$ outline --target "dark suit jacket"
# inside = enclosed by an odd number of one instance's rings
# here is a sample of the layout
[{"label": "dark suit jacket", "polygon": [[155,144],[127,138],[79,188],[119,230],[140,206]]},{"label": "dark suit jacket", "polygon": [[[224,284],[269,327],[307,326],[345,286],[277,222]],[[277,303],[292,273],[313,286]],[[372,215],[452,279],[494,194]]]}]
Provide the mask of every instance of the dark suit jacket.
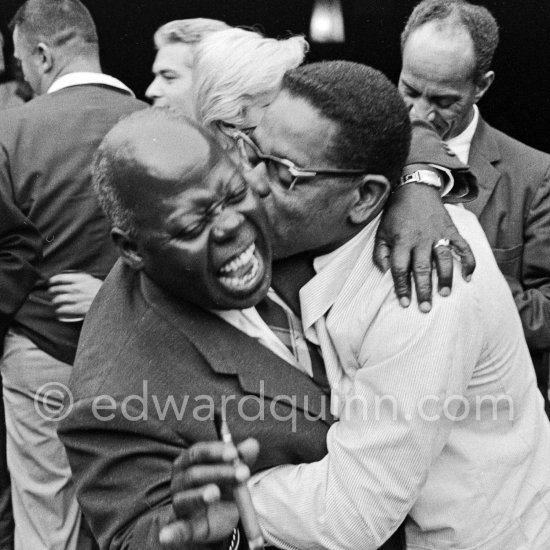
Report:
[{"label": "dark suit jacket", "polygon": [[[65,88],[53,93],[40,96],[21,106],[0,112],[0,199],[34,224],[42,235],[43,259],[40,268],[40,279],[32,291],[24,278],[16,281],[14,275],[0,265],[0,289],[10,280],[10,301],[22,305],[15,318],[18,329],[31,339],[38,347],[60,360],[69,363],[74,359],[81,323],[61,323],[56,319],[43,283],[53,275],[67,269],[75,269],[101,278],[105,277],[118,257],[111,240],[109,222],[100,207],[91,183],[91,163],[94,152],[105,135],[120,118],[146,106],[122,90],[95,84],[89,84]],[[12,228],[12,239],[20,230],[20,224]]]},{"label": "dark suit jacket", "polygon": [[[325,439],[330,422],[314,418],[329,414],[328,398],[314,382],[261,345],[217,317],[192,305],[174,300],[147,279],[118,262],[104,284],[86,319],[70,385],[75,400],[72,412],[60,425],[59,434],[67,449],[80,504],[102,548],[158,549],[158,529],[171,515],[170,483],[172,463],[182,449],[198,441],[216,439],[211,416],[213,404],[220,408],[223,399],[227,400],[228,421],[236,442],[250,436],[260,440],[261,452],[255,471],[286,463],[310,462],[322,458],[326,452]],[[93,412],[94,398],[101,395],[111,396],[117,408],[99,410],[102,417],[114,416],[110,421],[99,420]],[[179,414],[170,406],[170,399],[179,410],[187,402],[186,409]],[[110,400],[105,397],[100,404],[109,406]],[[128,396],[145,396],[145,401]],[[289,405],[296,399],[295,410]]]},{"label": "dark suit jacket", "polygon": [[547,375],[548,363],[543,361],[543,353],[550,351],[550,156],[527,146],[493,128],[480,118],[471,146],[469,158],[470,169],[477,178],[479,189],[478,199],[464,205],[477,216],[486,234],[498,264],[510,284],[521,318],[526,338],[539,378],[539,385],[548,383],[540,378]]},{"label": "dark suit jacket", "polygon": [[[13,316],[21,306],[26,295],[30,291],[38,276],[37,265],[41,257],[42,247],[41,237],[32,224],[15,208],[8,201],[3,200],[0,191],[0,351],[1,356],[5,333],[12,321]],[[7,468],[6,447],[5,420],[3,401],[0,398],[0,549],[7,548],[13,543],[13,521],[11,509],[9,472]],[[0,393],[3,386],[0,379]]]},{"label": "dark suit jacket", "polygon": [[42,255],[42,240],[40,234],[31,222],[13,205],[9,199],[3,196],[0,188],[0,355],[2,351],[2,346],[5,333],[12,321],[13,317],[24,302],[26,296],[31,290],[38,277],[38,268]]}]

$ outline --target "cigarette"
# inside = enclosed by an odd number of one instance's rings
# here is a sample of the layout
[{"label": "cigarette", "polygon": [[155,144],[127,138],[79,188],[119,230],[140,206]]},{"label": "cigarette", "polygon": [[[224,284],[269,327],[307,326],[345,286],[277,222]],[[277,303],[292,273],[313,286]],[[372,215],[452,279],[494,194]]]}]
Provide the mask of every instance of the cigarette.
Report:
[{"label": "cigarette", "polygon": [[[242,482],[235,487],[233,491],[234,498],[239,512],[242,526],[248,542],[248,546],[249,550],[263,550],[265,544],[248,487],[246,482]],[[221,412],[216,410],[214,413],[214,422],[218,438],[225,443],[233,445],[232,437],[223,410]],[[237,467],[244,464],[238,456],[233,462],[233,466]]]}]

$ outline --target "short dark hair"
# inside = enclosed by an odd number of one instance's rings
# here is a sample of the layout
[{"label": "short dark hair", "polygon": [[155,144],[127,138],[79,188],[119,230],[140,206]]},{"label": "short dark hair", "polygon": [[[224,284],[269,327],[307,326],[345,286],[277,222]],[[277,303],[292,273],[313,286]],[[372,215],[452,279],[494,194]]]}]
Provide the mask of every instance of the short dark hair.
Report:
[{"label": "short dark hair", "polygon": [[113,226],[122,230],[132,237],[137,237],[139,230],[135,211],[129,203],[128,197],[139,192],[139,182],[143,182],[143,176],[146,169],[136,157],[136,146],[127,136],[129,131],[144,135],[146,125],[151,122],[157,122],[164,126],[174,122],[186,126],[190,131],[199,134],[209,143],[210,147],[218,147],[209,133],[197,124],[175,109],[168,107],[150,107],[135,112],[119,121],[105,136],[94,155],[92,166],[92,173],[93,185],[101,206]]},{"label": "short dark hair", "polygon": [[363,168],[371,173],[384,175],[394,184],[398,181],[409,150],[411,130],[408,112],[402,99],[396,88],[383,73],[368,66],[348,61],[324,61],[301,66],[286,73],[283,79],[282,89],[294,96],[303,98],[321,113],[325,117],[339,124],[339,130],[331,145],[330,160],[341,168]]},{"label": "short dark hair", "polygon": [[423,25],[430,22],[447,20],[454,25],[462,26],[469,34],[473,43],[475,58],[474,81],[478,82],[490,68],[499,40],[499,31],[497,22],[488,9],[483,6],[471,4],[463,0],[424,0],[415,7],[406,24],[401,36],[401,48],[402,52],[411,33]]},{"label": "short dark hair", "polygon": [[88,9],[78,0],[28,0],[18,9],[9,26],[12,31],[17,27],[27,40],[34,43],[43,42],[52,47],[62,47],[70,44],[73,55],[86,54],[95,54],[98,50],[98,37],[95,24]]}]

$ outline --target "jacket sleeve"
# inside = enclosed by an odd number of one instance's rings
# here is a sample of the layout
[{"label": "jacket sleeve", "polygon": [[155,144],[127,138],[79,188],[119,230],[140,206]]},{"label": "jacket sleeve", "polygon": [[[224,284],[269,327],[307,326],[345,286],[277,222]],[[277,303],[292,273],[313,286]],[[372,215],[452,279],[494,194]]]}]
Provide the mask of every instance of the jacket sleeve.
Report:
[{"label": "jacket sleeve", "polygon": [[38,277],[37,267],[42,257],[42,239],[36,228],[17,207],[14,203],[12,198],[8,159],[5,151],[0,145],[0,337],[8,327],[12,318],[25,301]]},{"label": "jacket sleeve", "polygon": [[[159,533],[163,526],[174,520],[170,488],[173,462],[187,443],[161,421],[149,418],[146,409],[132,406],[132,399],[117,401],[107,395],[77,401],[67,417],[60,423],[58,434],[66,448],[80,506],[101,549],[118,550],[160,550]],[[224,541],[218,544],[204,545],[188,544],[181,550],[214,550],[225,549],[229,546]]]},{"label": "jacket sleeve", "polygon": [[524,240],[521,267],[521,280],[508,274],[506,278],[511,288],[522,322],[527,342],[532,352],[544,352],[550,350],[550,166],[542,181],[536,190],[525,219],[523,232]]},{"label": "jacket sleeve", "polygon": [[410,150],[405,165],[404,172],[408,171],[407,166],[419,164],[432,165],[448,170],[452,175],[454,182],[443,198],[444,202],[449,203],[469,202],[477,197],[478,193],[477,180],[467,165],[463,164],[458,158],[440,138],[431,124],[419,119],[413,119],[411,126],[412,130]]}]

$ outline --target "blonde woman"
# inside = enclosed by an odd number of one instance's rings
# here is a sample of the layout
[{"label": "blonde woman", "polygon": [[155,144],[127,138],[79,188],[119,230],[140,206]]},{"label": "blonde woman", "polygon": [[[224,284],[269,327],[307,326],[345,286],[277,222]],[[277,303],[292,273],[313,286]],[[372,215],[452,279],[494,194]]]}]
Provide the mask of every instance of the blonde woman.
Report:
[{"label": "blonde woman", "polygon": [[265,38],[257,32],[238,28],[233,28],[209,34],[195,47],[192,77],[196,119],[206,128],[219,138],[223,145],[227,148],[233,144],[228,138],[234,129],[249,131],[258,125],[265,109],[278,93],[285,72],[302,64],[309,47],[303,36],[295,36],[284,39]]},{"label": "blonde woman", "polygon": [[206,19],[188,19],[169,22],[158,29],[154,36],[157,54],[153,67],[154,79],[145,94],[157,106],[171,106],[194,118],[217,136],[226,148],[232,143],[225,137],[228,128],[246,129],[258,125],[263,110],[276,95],[285,72],[301,64],[308,49],[307,41],[301,35],[280,40],[265,37],[256,31],[230,27],[221,21]]}]

